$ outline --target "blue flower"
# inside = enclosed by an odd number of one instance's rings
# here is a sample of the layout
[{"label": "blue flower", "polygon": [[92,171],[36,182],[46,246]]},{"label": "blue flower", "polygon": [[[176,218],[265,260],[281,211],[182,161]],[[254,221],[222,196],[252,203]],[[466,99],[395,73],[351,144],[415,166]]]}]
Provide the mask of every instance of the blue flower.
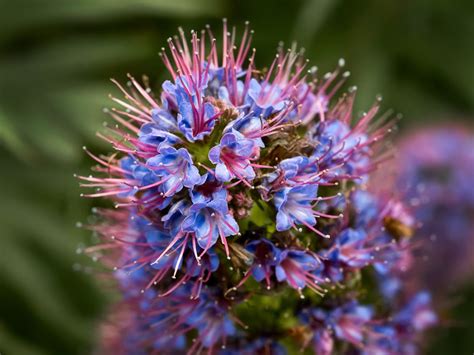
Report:
[{"label": "blue flower", "polygon": [[246,103],[250,105],[255,116],[267,117],[273,113],[282,110],[285,106],[285,100],[281,89],[276,85],[271,85],[265,82],[262,84],[255,79],[251,79],[249,85],[246,101]]},{"label": "blue flower", "polygon": [[204,102],[204,89],[207,85],[207,83],[202,85],[201,87],[191,92],[189,87],[193,85],[189,83],[183,84],[181,80],[185,81],[187,79],[180,77],[183,79],[177,79],[175,87],[175,94],[178,111],[177,119],[179,128],[189,141],[193,142],[197,140],[201,140],[212,131],[214,125],[217,112],[213,105],[207,102]]},{"label": "blue flower", "polygon": [[319,123],[312,132],[312,138],[319,143],[316,147],[313,153],[313,157],[318,159],[321,169],[330,169],[331,173],[330,176],[337,177],[343,177],[344,176],[352,178],[358,177],[365,178],[370,166],[369,151],[367,144],[368,139],[366,135],[357,132],[340,120],[334,119],[335,120],[326,121]]},{"label": "blue flower", "polygon": [[281,172],[283,176],[285,184],[292,186],[295,185],[302,185],[317,184],[321,179],[321,174],[320,174],[317,162],[315,159],[311,159],[304,156],[298,156],[283,160],[278,164],[278,168]]},{"label": "blue flower", "polygon": [[347,228],[337,235],[331,248],[328,250],[322,252],[324,268],[323,274],[335,282],[339,282],[343,281],[344,273],[346,271],[356,269],[360,269],[368,265],[372,260],[372,248],[366,246],[367,234],[362,230],[356,230],[351,228]]},{"label": "blue flower", "polygon": [[229,212],[227,202],[227,195],[226,191],[222,189],[212,194],[212,198],[207,198],[201,194],[196,194],[192,205],[189,210],[189,214],[184,220],[182,224],[183,231],[188,232],[194,232],[200,247],[207,251],[211,247],[216,243],[219,236],[223,244],[227,246],[225,238],[228,236],[238,234],[239,230],[238,224]]},{"label": "blue flower", "polygon": [[359,346],[362,342],[367,323],[371,320],[373,313],[372,309],[370,307],[357,304],[357,302],[351,302],[331,312],[331,314],[328,322],[332,326],[337,337],[352,343]]},{"label": "blue flower", "polygon": [[407,328],[414,328],[418,333],[436,324],[437,322],[437,317],[431,306],[431,296],[428,292],[424,291],[416,294],[405,307],[394,316],[393,320],[398,327],[403,326]]},{"label": "blue flower", "polygon": [[138,160],[128,156],[121,159],[120,163],[120,167],[127,172],[126,177],[136,181],[136,185],[142,186],[150,184],[155,182],[159,179],[154,172],[142,164],[140,164]]},{"label": "blue flower", "polygon": [[318,277],[311,273],[320,267],[321,265],[318,259],[312,255],[302,250],[293,250],[285,249],[278,255],[277,264],[275,268],[276,279],[280,282],[286,281],[293,289],[300,290],[307,286],[320,293],[321,289],[317,284],[321,281]]},{"label": "blue flower", "polygon": [[335,241],[335,248],[328,254],[328,258],[335,261],[338,260],[353,268],[361,268],[367,265],[371,258],[371,249],[365,247],[367,235],[364,231],[348,228],[338,235]]},{"label": "blue flower", "polygon": [[263,125],[263,121],[261,117],[255,116],[253,112],[242,116],[232,121],[225,127],[224,132],[225,133],[231,132],[235,130],[239,132],[247,138],[254,140],[258,147],[263,148],[265,146],[261,138],[262,131]]},{"label": "blue flower", "polygon": [[181,230],[183,220],[186,218],[188,209],[190,208],[191,204],[189,201],[182,199],[172,205],[168,211],[169,212],[160,219],[164,222],[165,228],[169,229],[171,235],[177,235]]},{"label": "blue flower", "polygon": [[167,197],[172,196],[184,187],[192,189],[195,185],[201,183],[202,180],[198,170],[193,164],[192,158],[185,148],[181,148],[177,149],[170,146],[163,146],[159,148],[159,154],[147,160],[147,165],[153,168],[155,173],[156,174],[162,177],[164,196]]},{"label": "blue flower", "polygon": [[151,210],[156,208],[161,210],[167,207],[172,200],[167,196],[163,196],[161,181],[161,177],[152,170],[149,167],[130,157],[126,157],[120,160],[120,168],[127,172],[126,177],[131,180],[127,185],[123,185],[123,190],[116,195],[123,198],[136,195],[141,189],[143,192],[140,199],[147,208]]},{"label": "blue flower", "polygon": [[176,135],[167,130],[162,128],[157,123],[153,122],[151,123],[147,123],[142,126],[138,134],[140,142],[150,145],[159,147],[163,144],[172,145],[181,142],[181,139]]},{"label": "blue flower", "polygon": [[[218,98],[223,101],[230,105],[237,105],[241,103],[244,92],[244,83],[240,80],[236,80],[236,84],[235,88],[229,87],[223,85],[218,88]],[[240,107],[241,109],[244,107]]]},{"label": "blue flower", "polygon": [[276,192],[274,196],[274,204],[277,209],[276,228],[279,231],[283,231],[288,230],[298,224],[303,224],[308,227],[316,225],[316,219],[312,207],[312,202],[314,202],[317,197],[318,188],[314,185],[303,185],[305,186],[286,187]]},{"label": "blue flower", "polygon": [[224,182],[236,178],[240,180],[251,180],[256,176],[250,161],[258,155],[259,149],[255,141],[247,138],[239,132],[234,130],[223,135],[220,143],[209,151],[209,158],[212,163],[216,164],[215,174],[217,179]]},{"label": "blue flower", "polygon": [[252,275],[256,281],[260,282],[265,279],[267,284],[267,288],[271,287],[270,286],[270,278],[274,272],[274,267],[278,264],[278,260],[281,252],[281,250],[275,246],[272,242],[266,239],[255,240],[251,242],[246,246],[246,250],[254,255],[253,263],[249,271]]},{"label": "blue flower", "polygon": [[363,346],[364,336],[367,331],[374,312],[370,307],[358,304],[357,301],[352,301],[329,311],[317,308],[316,309],[308,310],[303,316],[303,320],[311,325],[314,330],[318,331],[324,329],[331,329],[337,338],[344,340],[358,346]]},{"label": "blue flower", "polygon": [[186,274],[190,277],[202,277],[205,270],[210,274],[218,269],[219,265],[219,257],[214,251],[210,250],[209,252],[204,255],[200,258],[199,262],[194,258],[188,258],[186,265]]},{"label": "blue flower", "polygon": [[229,315],[227,308],[219,302],[215,300],[215,296],[207,294],[201,296],[199,304],[189,316],[186,321],[190,325],[197,329],[199,334],[199,340],[205,347],[210,348],[214,346],[219,341],[235,334],[236,330],[233,322]]}]

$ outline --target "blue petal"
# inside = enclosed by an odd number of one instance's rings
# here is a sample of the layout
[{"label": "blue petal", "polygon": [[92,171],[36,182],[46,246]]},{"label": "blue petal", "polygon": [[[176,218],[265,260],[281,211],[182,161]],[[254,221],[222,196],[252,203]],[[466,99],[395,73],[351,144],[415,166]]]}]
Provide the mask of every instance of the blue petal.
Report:
[{"label": "blue petal", "polygon": [[282,211],[277,212],[276,223],[277,221],[276,226],[277,231],[285,231],[290,229],[292,225],[292,221],[287,214]]}]

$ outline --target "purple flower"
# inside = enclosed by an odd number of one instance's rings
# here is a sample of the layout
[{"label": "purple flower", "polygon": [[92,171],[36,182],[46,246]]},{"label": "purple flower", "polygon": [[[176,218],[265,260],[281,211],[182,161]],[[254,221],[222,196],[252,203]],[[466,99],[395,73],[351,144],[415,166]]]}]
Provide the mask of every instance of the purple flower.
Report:
[{"label": "purple flower", "polygon": [[210,349],[218,342],[226,339],[226,337],[234,335],[236,330],[233,322],[229,315],[224,301],[215,301],[213,295],[209,294],[205,294],[199,299],[199,304],[189,316],[187,319],[187,323],[197,329],[199,334],[199,343]]},{"label": "purple flower", "polygon": [[370,307],[360,305],[354,301],[328,311],[317,309],[306,310],[302,315],[303,321],[309,324],[314,331],[315,336],[319,338],[324,335],[325,347],[328,349],[333,346],[329,334],[321,334],[322,331],[332,330],[337,338],[348,342],[358,347],[362,347],[365,336],[368,330],[373,313]]},{"label": "purple flower", "polygon": [[274,190],[282,186],[298,186],[314,184],[316,185],[319,182],[321,174],[319,174],[318,166],[315,160],[311,160],[305,156],[298,156],[281,161],[278,165],[278,170],[270,174],[268,180]]},{"label": "purple flower", "polygon": [[366,325],[372,319],[373,311],[368,307],[359,305],[354,302],[337,309],[331,313],[328,323],[333,327],[336,337],[347,341],[353,344],[360,346],[362,342]]},{"label": "purple flower", "polygon": [[320,169],[327,169],[331,172],[326,178],[328,179],[337,177],[356,178],[365,178],[370,166],[369,151],[368,144],[370,142],[366,135],[350,128],[347,124],[337,119],[322,122],[316,126],[315,130],[310,133],[318,143],[313,153],[313,157],[319,160]]},{"label": "purple flower", "polygon": [[251,79],[250,81],[248,93],[247,103],[249,103],[256,116],[266,117],[275,112],[279,111],[283,109],[285,105],[285,98],[284,93],[281,88],[274,84],[272,85],[265,82],[261,84],[255,79]]},{"label": "purple flower", "polygon": [[228,254],[226,238],[228,236],[239,234],[239,226],[235,220],[229,212],[227,202],[227,193],[224,189],[220,189],[212,194],[212,198],[208,198],[200,194],[193,195],[193,205],[190,207],[188,216],[184,220],[182,224],[182,230],[186,232],[194,232],[199,246],[206,251],[215,244],[219,236],[226,249]]},{"label": "purple flower", "polygon": [[433,326],[437,323],[437,317],[431,307],[431,296],[426,292],[421,292],[414,295],[407,305],[397,312],[388,320],[385,323],[372,325],[368,334],[367,343],[364,350],[364,354],[371,354],[376,353],[387,354],[400,353],[413,355],[418,353],[416,344],[419,333]]},{"label": "purple flower", "polygon": [[268,290],[270,287],[270,279],[274,272],[274,267],[278,264],[278,260],[280,256],[281,250],[275,246],[272,242],[266,239],[261,239],[249,243],[246,247],[246,250],[253,254],[254,256],[253,262],[248,274],[253,276],[256,281],[260,282],[265,279]]},{"label": "purple flower", "polygon": [[185,135],[187,139],[191,141],[200,140],[210,133],[215,123],[215,119],[218,113],[212,104],[208,103],[200,103],[203,98],[189,98],[189,94],[186,93],[184,89],[181,88],[176,91],[177,97],[177,103],[179,108],[178,121],[179,128]]},{"label": "purple flower", "polygon": [[216,168],[215,172],[217,180],[225,182],[230,180],[236,178],[242,181],[254,179],[255,175],[251,162],[258,154],[259,149],[255,141],[247,138],[236,130],[233,130],[225,134],[222,138],[220,144],[212,148],[209,152],[209,158],[212,163],[216,164]]},{"label": "purple flower", "polygon": [[367,241],[367,237],[364,231],[349,228],[344,230],[335,238],[333,246],[328,250],[322,252],[324,268],[323,274],[328,276],[332,281],[341,282],[343,279],[344,272],[348,270],[360,269],[370,264],[372,260],[373,250],[366,245]]},{"label": "purple flower", "polygon": [[198,170],[194,165],[191,157],[188,151],[184,148],[177,149],[170,146],[163,146],[158,149],[159,154],[152,158],[148,159],[147,164],[154,169],[154,173],[162,177],[163,188],[165,197],[173,196],[177,192],[181,191],[183,187],[192,188],[197,184],[201,183],[202,180]]},{"label": "purple flower", "polygon": [[263,121],[259,116],[255,116],[253,112],[238,118],[232,121],[228,124],[224,130],[224,133],[232,132],[233,131],[237,131],[247,138],[254,140],[257,146],[261,148],[265,147],[265,146],[261,138],[263,129]]},{"label": "purple flower", "polygon": [[279,282],[285,281],[293,288],[300,291],[307,286],[316,292],[322,294],[322,289],[318,284],[323,281],[312,273],[321,266],[320,261],[314,256],[304,251],[298,250],[292,250],[284,249],[278,256],[277,263],[275,270],[276,277]]},{"label": "purple flower", "polygon": [[274,196],[274,204],[277,209],[276,228],[279,231],[283,231],[288,230],[298,224],[302,224],[310,228],[316,224],[316,218],[313,209],[312,203],[316,200],[317,196],[318,187],[314,185],[302,185],[304,186],[286,187],[276,192]]},{"label": "purple flower", "polygon": [[409,331],[412,327],[415,331],[419,332],[431,327],[437,323],[437,317],[432,308],[431,303],[431,295],[427,292],[420,292],[413,297],[408,304],[393,317],[393,322],[399,327],[409,328],[406,330]]}]

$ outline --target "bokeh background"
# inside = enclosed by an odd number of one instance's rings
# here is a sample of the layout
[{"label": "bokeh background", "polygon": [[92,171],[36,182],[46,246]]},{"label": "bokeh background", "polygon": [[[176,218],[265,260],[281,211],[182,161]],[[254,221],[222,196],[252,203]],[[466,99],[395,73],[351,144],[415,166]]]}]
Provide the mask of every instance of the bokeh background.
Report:
[{"label": "bokeh background", "polygon": [[[219,33],[222,16],[241,28],[247,19],[255,30],[254,45],[257,49],[257,64],[263,66],[270,63],[279,40],[289,45],[295,40],[306,49],[307,57],[324,72],[334,68],[342,56],[352,74],[350,84],[359,87],[357,110],[363,110],[381,93],[384,98],[384,107],[403,113],[402,132],[419,125],[458,120],[472,126],[474,115],[474,2],[470,0],[447,1],[439,0],[293,0],[121,0],[17,0],[1,2],[0,19],[0,334],[0,354],[91,354],[97,335],[97,322],[112,297],[99,288],[91,273],[93,262],[75,252],[80,245],[91,243],[91,235],[75,226],[77,221],[86,222],[93,202],[79,197],[80,191],[72,173],[85,173],[91,163],[80,148],[85,144],[96,152],[105,149],[94,133],[103,123],[102,107],[109,105],[107,95],[114,90],[109,77],[125,80],[128,71],[138,77],[146,73],[156,86],[167,75],[157,53],[180,24],[186,30],[199,29],[209,22]],[[474,350],[474,288],[471,283],[453,294],[453,322],[433,333],[429,354],[471,354]]]}]

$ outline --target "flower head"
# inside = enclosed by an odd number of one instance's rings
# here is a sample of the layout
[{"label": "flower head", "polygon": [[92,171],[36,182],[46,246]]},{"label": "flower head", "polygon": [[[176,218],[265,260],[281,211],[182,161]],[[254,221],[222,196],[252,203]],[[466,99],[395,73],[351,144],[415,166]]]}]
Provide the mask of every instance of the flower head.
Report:
[{"label": "flower head", "polygon": [[402,276],[397,271],[410,267],[412,220],[397,199],[381,197],[362,190],[370,172],[386,157],[383,144],[378,144],[390,131],[392,120],[376,119],[378,102],[359,119],[353,119],[354,89],[338,100],[333,99],[349,73],[341,73],[344,61],[333,71],[318,79],[316,68],[308,68],[301,51],[280,47],[272,63],[263,71],[255,67],[255,51],[250,49],[252,33],[247,25],[241,37],[224,22],[221,45],[209,27],[201,32],[192,31],[189,41],[181,28],[160,54],[169,76],[158,92],[130,76],[126,87],[113,80],[124,98],[111,97],[117,107],[105,111],[118,123],[98,135],[112,145],[115,152],[107,156],[97,156],[84,149],[98,163],[92,176],[78,176],[84,187],[98,189],[83,196],[111,198],[115,209],[97,209],[95,222],[87,226],[97,234],[102,243],[86,248],[87,252],[113,270],[111,274],[123,295],[127,316],[119,330],[125,336],[113,343],[116,353],[180,353],[283,353],[286,341],[294,342],[293,348],[304,348],[311,342],[318,353],[329,354],[343,341],[351,350],[363,351],[366,343],[377,347],[375,322],[383,323],[388,330],[411,322],[420,333],[432,319],[423,299],[396,315],[391,322],[383,316],[393,309],[401,292],[399,286],[383,301],[384,315],[376,315],[376,307],[359,304],[356,298],[368,291],[380,298],[386,288],[382,280],[395,280],[401,285]]}]

